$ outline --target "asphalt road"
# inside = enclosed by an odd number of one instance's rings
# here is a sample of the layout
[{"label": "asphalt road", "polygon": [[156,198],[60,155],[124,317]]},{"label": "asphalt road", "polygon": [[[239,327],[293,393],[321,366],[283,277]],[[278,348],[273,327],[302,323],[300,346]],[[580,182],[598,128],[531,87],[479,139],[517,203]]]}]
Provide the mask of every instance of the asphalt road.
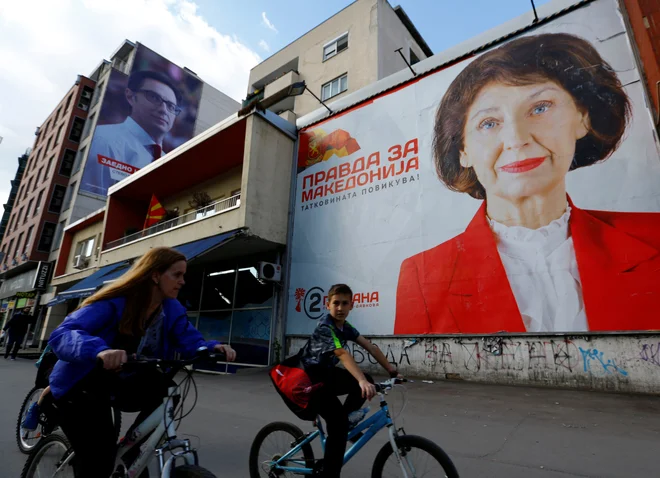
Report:
[{"label": "asphalt road", "polygon": [[[639,396],[446,382],[426,383],[418,381],[407,385],[408,404],[397,424],[404,427],[407,433],[425,436],[439,444],[451,457],[463,477],[514,478],[560,478],[579,477],[614,478],[639,476],[650,477],[660,476],[660,397]],[[219,477],[248,477],[247,464],[250,445],[258,430],[270,421],[284,420],[294,422],[306,431],[311,429],[308,423],[297,420],[287,409],[273,390],[266,374],[261,371],[228,376],[197,375],[199,398],[196,408],[181,426],[180,433],[190,435],[195,446],[199,447],[201,464],[214,472]],[[32,360],[20,359],[16,362],[0,360],[0,394],[3,411],[0,417],[0,450],[2,462],[1,477],[19,477],[25,459],[15,445],[15,424],[20,404],[33,383],[36,369]],[[343,477],[369,477],[374,457],[387,438],[383,432],[374,438],[344,469]],[[396,392],[391,395],[390,403],[394,412],[401,409],[402,395]]]}]

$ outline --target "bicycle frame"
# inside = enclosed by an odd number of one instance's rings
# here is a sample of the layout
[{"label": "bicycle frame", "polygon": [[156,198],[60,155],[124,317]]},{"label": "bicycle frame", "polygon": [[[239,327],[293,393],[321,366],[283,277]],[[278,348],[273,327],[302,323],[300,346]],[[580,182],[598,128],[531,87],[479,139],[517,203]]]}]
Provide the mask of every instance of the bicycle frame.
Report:
[{"label": "bicycle frame", "polygon": [[[180,397],[179,386],[168,388],[168,396],[163,399],[163,403],[128,435],[122,441],[116,454],[115,469],[120,465],[124,465],[122,458],[127,452],[135,447],[143,437],[153,432],[149,438],[138,456],[125,472],[125,476],[129,478],[138,477],[148,465],[155,451],[158,458],[159,470],[159,476],[169,477],[174,467],[177,458],[181,458],[189,465],[198,465],[197,452],[191,449],[189,439],[180,440],[176,438],[176,430],[174,416],[174,397]],[[169,450],[173,455],[165,462],[164,455]],[[166,435],[166,442],[162,447],[157,446]],[[183,450],[177,453],[171,452],[179,447]]]},{"label": "bicycle frame", "polygon": [[[395,439],[397,432],[394,426],[394,422],[390,416],[388,406],[384,399],[384,395],[381,394],[381,398],[380,410],[361,422],[355,427],[349,431],[348,436],[349,440],[363,431],[364,435],[345,451],[343,464],[345,464],[362,449],[363,446],[368,442],[383,428],[388,427],[391,442],[394,450],[398,450],[395,444]],[[301,451],[302,447],[312,442],[318,437],[320,437],[322,450],[325,451],[326,436],[323,430],[321,422],[318,417],[316,421],[317,430],[307,435],[308,436],[280,458],[274,464],[274,469],[295,473],[302,475],[313,475],[314,469],[304,467],[304,462],[301,460],[290,460],[289,458],[295,455]],[[287,462],[300,463],[301,466],[292,467],[279,465]]]}]

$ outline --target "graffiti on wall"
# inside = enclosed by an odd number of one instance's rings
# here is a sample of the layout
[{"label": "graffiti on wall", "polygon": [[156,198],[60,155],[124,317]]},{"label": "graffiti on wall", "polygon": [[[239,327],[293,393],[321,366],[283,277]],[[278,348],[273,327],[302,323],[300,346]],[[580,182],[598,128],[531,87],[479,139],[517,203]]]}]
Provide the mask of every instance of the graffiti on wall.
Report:
[{"label": "graffiti on wall", "polygon": [[640,356],[641,360],[653,365],[660,366],[660,341],[656,344],[643,344],[641,349]]}]

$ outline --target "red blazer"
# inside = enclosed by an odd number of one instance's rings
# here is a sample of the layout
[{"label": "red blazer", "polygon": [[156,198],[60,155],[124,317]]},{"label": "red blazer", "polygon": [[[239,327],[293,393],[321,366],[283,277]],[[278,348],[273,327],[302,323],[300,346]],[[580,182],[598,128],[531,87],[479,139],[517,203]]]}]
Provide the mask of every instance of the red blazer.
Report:
[{"label": "red blazer", "polygon": [[[397,294],[395,334],[428,334],[526,332],[524,324],[497,250],[495,239],[486,217],[485,201],[465,232],[438,246],[406,259],[401,266]],[[660,213],[635,213],[580,210],[571,204],[570,226],[583,292],[583,297],[589,329],[593,331],[660,330]]]}]

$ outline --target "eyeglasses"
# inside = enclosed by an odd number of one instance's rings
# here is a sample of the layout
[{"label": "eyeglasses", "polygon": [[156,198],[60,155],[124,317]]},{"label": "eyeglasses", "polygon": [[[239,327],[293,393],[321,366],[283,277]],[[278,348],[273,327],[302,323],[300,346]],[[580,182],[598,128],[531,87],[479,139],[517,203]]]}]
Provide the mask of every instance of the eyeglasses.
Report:
[{"label": "eyeglasses", "polygon": [[152,104],[159,106],[164,103],[168,112],[173,114],[177,116],[181,113],[182,109],[175,104],[162,98],[161,96],[150,90],[143,89],[136,91],[139,93],[143,93],[146,99]]}]

